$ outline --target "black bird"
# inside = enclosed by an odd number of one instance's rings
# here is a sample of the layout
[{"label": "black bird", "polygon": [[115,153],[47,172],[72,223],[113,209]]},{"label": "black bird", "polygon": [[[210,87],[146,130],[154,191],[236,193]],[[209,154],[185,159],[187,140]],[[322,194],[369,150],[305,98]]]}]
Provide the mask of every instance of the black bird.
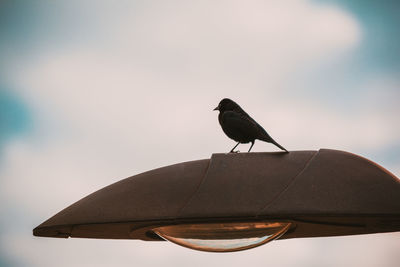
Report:
[{"label": "black bird", "polygon": [[218,119],[221,126],[225,134],[230,138],[238,142],[232,149],[231,152],[241,143],[247,143],[251,142],[251,145],[248,151],[249,153],[253,146],[256,139],[271,143],[275,145],[281,149],[287,152],[287,150],[272,139],[262,126],[261,126],[253,119],[236,103],[228,98],[224,98],[214,110],[219,110],[219,114]]}]

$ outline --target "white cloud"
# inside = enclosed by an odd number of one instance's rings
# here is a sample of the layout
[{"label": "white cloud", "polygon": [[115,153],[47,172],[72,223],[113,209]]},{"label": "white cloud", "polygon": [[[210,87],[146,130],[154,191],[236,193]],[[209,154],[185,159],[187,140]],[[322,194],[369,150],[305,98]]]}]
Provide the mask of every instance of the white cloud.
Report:
[{"label": "white cloud", "polygon": [[[7,199],[45,219],[67,205],[93,191],[119,179],[150,169],[178,162],[209,157],[211,153],[227,151],[235,144],[224,136],[212,111],[222,97],[230,97],[236,100],[267,129],[278,142],[290,149],[316,149],[323,147],[354,149],[361,147],[375,147],[396,138],[398,130],[380,113],[366,117],[361,114],[347,114],[338,113],[311,100],[301,99],[288,99],[287,91],[288,79],[298,70],[355,48],[362,39],[362,28],[351,15],[338,8],[330,6],[317,6],[307,1],[225,1],[193,2],[183,1],[167,2],[147,1],[140,4],[124,7],[104,3],[84,8],[78,1],[73,9],[81,10],[80,16],[93,20],[93,39],[75,40],[76,46],[67,45],[47,46],[30,61],[17,62],[18,68],[10,68],[9,82],[18,87],[35,112],[37,126],[33,138],[8,145],[4,158],[0,191],[3,199]],[[306,240],[281,241],[270,246],[227,256],[193,252],[162,243],[127,242],[88,240],[45,240],[29,237],[32,225],[27,225],[24,234],[11,232],[1,242],[9,244],[9,252],[36,266],[53,266],[55,262],[74,267],[82,262],[86,265],[107,266],[111,265],[174,266],[191,262],[203,266],[213,261],[226,265],[254,265],[309,266],[320,243]],[[270,144],[257,143],[253,151],[263,151],[273,149]],[[369,266],[354,254],[345,258]],[[61,27],[59,31],[73,19],[72,12]],[[390,240],[379,243],[381,247],[393,245]],[[329,262],[337,262],[341,258],[329,258]],[[347,252],[335,247],[337,254]],[[379,250],[383,259],[386,251]],[[248,150],[244,144],[240,150]],[[316,262],[325,260],[317,257]]]},{"label": "white cloud", "polygon": [[[239,1],[230,2],[222,1],[214,4],[204,3],[195,5],[185,2],[174,5],[164,3],[145,4],[139,8],[141,12],[127,12],[106,22],[108,35],[104,45],[71,50],[70,47],[51,50],[43,53],[39,60],[32,63],[15,77],[21,88],[26,88],[25,94],[39,108],[45,107],[44,113],[58,114],[56,119],[91,136],[95,135],[109,140],[110,136],[116,136],[126,144],[147,138],[159,145],[163,145],[160,136],[169,141],[188,140],[185,136],[194,136],[200,131],[202,136],[212,137],[212,132],[218,128],[213,114],[205,117],[206,111],[217,103],[220,98],[227,96],[247,102],[249,106],[262,106],[261,100],[257,103],[254,99],[266,100],[261,108],[268,112],[278,110],[289,115],[276,129],[282,128],[297,131],[296,122],[307,124],[326,120],[323,113],[320,119],[309,115],[319,113],[311,106],[299,111],[294,101],[284,100],[281,92],[287,84],[287,80],[297,68],[302,68],[311,62],[323,60],[327,56],[351,48],[360,41],[361,31],[357,22],[342,10],[328,6],[315,6],[305,1],[275,2],[254,1],[243,3]],[[284,131],[276,131],[277,135],[282,136]],[[295,116],[303,115],[299,121]]]}]

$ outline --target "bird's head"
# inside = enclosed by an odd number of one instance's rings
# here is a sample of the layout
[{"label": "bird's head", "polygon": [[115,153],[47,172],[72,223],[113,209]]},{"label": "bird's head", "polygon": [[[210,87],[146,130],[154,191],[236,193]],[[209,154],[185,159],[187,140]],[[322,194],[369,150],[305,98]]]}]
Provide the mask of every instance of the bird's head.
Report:
[{"label": "bird's head", "polygon": [[236,110],[239,106],[239,105],[230,99],[226,98],[225,98],[221,100],[219,104],[214,110],[219,110],[221,112],[227,111],[231,111]]}]

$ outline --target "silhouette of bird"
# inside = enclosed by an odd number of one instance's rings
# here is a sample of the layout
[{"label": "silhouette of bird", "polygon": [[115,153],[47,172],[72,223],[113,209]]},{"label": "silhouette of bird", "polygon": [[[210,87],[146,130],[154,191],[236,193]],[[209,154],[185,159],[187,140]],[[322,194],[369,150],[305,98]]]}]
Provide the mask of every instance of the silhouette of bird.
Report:
[{"label": "silhouette of bird", "polygon": [[247,143],[252,142],[248,152],[252,149],[256,139],[274,144],[281,149],[288,152],[285,148],[280,145],[274,140],[271,137],[265,130],[262,126],[261,126],[253,119],[236,103],[228,98],[224,98],[214,110],[218,110],[219,112],[218,120],[225,134],[230,138],[238,142],[232,149],[230,152],[231,154],[237,146],[241,143]]}]

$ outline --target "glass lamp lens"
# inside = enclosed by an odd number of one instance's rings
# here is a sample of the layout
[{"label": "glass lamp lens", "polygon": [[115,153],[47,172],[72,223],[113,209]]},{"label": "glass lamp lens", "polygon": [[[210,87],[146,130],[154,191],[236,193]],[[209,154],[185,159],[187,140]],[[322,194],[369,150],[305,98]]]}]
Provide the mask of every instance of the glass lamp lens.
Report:
[{"label": "glass lamp lens", "polygon": [[164,239],[185,247],[197,250],[213,252],[228,252],[244,250],[259,246],[278,238],[286,232],[290,227],[291,223],[283,222],[233,222],[231,223],[220,223],[198,224],[185,224],[164,226],[152,229],[154,232]]}]

